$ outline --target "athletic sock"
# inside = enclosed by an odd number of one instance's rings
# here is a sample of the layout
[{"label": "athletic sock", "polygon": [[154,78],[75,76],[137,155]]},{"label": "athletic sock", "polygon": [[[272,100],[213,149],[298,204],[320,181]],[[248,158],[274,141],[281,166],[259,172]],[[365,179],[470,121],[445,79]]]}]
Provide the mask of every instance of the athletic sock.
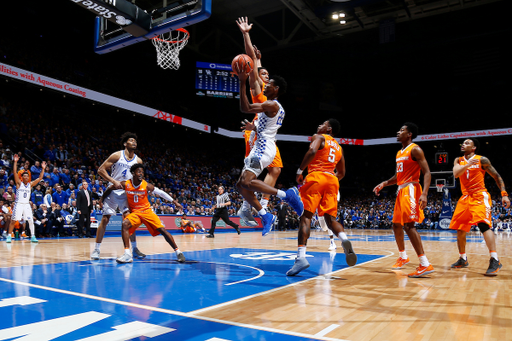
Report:
[{"label": "athletic sock", "polygon": [[286,192],[285,192],[282,190],[277,190],[277,197],[282,198],[280,199],[286,198]]},{"label": "athletic sock", "polygon": [[425,267],[429,266],[430,264],[427,258],[424,254],[420,255],[419,256],[419,260],[421,265]]},{"label": "athletic sock", "polygon": [[467,256],[466,253],[460,253],[460,258],[462,258],[465,262],[467,260]]},{"label": "athletic sock", "polygon": [[101,244],[102,243],[96,243],[95,249],[98,250],[100,250]]},{"label": "athletic sock", "polygon": [[132,245],[132,249],[136,249],[137,247],[137,242],[135,241],[131,243]]},{"label": "athletic sock", "polygon": [[306,256],[306,246],[304,245],[299,245],[298,247],[297,258],[305,258]]},{"label": "athletic sock", "polygon": [[498,261],[499,261],[497,252],[495,251],[490,251],[490,256]]},{"label": "athletic sock", "polygon": [[260,201],[260,203],[262,207],[262,208],[266,208],[268,205],[269,200],[265,198],[262,198]]},{"label": "athletic sock", "polygon": [[401,250],[403,251],[399,251],[399,257],[403,259],[407,259],[408,258],[405,250]]},{"label": "athletic sock", "polygon": [[340,232],[338,235],[339,238],[343,241],[348,239],[348,238],[345,232]]},{"label": "athletic sock", "polygon": [[126,249],[125,250],[125,254],[127,254],[131,256],[132,255],[130,249],[128,248]]},{"label": "athletic sock", "polygon": [[258,212],[260,216],[262,216],[266,214],[268,212],[264,209],[266,208],[263,208]]}]

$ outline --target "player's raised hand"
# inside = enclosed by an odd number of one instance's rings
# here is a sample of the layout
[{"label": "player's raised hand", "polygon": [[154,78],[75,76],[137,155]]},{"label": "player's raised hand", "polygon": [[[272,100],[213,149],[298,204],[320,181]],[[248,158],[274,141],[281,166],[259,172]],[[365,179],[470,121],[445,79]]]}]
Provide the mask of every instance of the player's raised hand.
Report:
[{"label": "player's raised hand", "polygon": [[261,60],[262,54],[261,56],[261,51],[255,46],[257,45],[253,45],[253,47],[256,58],[257,59]]},{"label": "player's raised hand", "polygon": [[246,130],[251,131],[255,129],[255,125],[247,120],[248,119],[246,119],[241,122],[242,126],[241,128],[242,130]]},{"label": "player's raised hand", "polygon": [[239,70],[236,70],[238,74],[238,78],[240,79],[240,82],[246,82],[247,78],[248,78],[249,74],[244,72],[240,72]]},{"label": "player's raised hand", "polygon": [[18,162],[19,160],[19,155],[18,154],[14,154],[13,156],[13,160],[14,162]]},{"label": "player's raised hand", "polygon": [[47,165],[46,161],[43,161],[41,164],[41,166],[44,174],[44,170],[45,170]]},{"label": "player's raised hand", "polygon": [[384,186],[383,182],[382,184],[381,182],[380,184],[376,186],[373,190],[373,191],[378,197],[380,194],[380,192]]},{"label": "player's raised hand", "polygon": [[248,25],[248,21],[247,17],[240,17],[242,18],[238,18],[236,22],[242,33],[248,33],[252,28],[253,24]]}]

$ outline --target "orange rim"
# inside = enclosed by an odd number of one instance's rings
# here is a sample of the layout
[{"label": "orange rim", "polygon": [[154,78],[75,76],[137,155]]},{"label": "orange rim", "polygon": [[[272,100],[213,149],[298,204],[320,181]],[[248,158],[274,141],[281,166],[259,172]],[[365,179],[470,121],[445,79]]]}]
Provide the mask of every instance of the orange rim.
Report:
[{"label": "orange rim", "polygon": [[174,31],[179,31],[186,34],[186,36],[181,40],[170,41],[162,39],[161,40],[158,36],[151,39],[161,41],[163,42],[176,44],[174,43],[180,43],[188,40],[190,36],[189,32],[185,29],[181,28],[179,28]]}]

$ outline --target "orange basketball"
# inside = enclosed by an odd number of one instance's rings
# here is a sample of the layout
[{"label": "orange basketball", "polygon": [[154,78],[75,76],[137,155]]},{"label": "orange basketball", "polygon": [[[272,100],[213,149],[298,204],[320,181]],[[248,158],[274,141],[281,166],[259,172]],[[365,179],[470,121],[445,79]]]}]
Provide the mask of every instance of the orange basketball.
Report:
[{"label": "orange basketball", "polygon": [[245,54],[239,54],[233,59],[232,64],[232,69],[234,73],[238,75],[239,72],[249,73],[253,70],[254,64],[252,58]]}]

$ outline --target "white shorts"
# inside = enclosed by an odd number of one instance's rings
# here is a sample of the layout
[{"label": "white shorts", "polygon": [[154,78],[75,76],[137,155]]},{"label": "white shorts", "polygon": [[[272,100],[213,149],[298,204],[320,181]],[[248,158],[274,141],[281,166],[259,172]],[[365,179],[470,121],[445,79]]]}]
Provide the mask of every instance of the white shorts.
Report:
[{"label": "white shorts", "polygon": [[26,203],[15,203],[12,216],[12,220],[17,221],[26,220],[24,221],[32,220],[33,218],[32,209],[30,204]]},{"label": "white shorts", "polygon": [[247,170],[259,176],[263,170],[269,166],[273,161],[275,157],[276,153],[276,146],[275,141],[258,140],[250,151],[249,155],[245,158],[243,171]]},{"label": "white shorts", "polygon": [[104,199],[103,206],[103,215],[109,216],[116,215],[116,209],[119,208],[120,212],[123,213],[129,210],[128,205],[126,194],[124,190],[113,190],[109,195],[109,196]]}]

